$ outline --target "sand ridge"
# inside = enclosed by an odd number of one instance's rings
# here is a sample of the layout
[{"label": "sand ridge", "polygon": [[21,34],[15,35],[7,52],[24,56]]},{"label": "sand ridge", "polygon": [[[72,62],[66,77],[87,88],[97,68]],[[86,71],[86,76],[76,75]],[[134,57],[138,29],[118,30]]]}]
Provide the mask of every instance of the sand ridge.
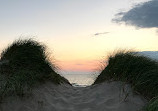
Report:
[{"label": "sand ridge", "polygon": [[32,94],[30,97],[22,99],[15,97],[10,97],[5,100],[4,103],[1,104],[0,111],[137,111],[141,109],[146,103],[147,102],[142,96],[134,94],[130,86],[121,82],[111,82],[107,83],[107,82],[100,84],[92,86],[86,87],[73,87],[69,85],[65,84],[58,86],[48,82],[48,83],[45,84],[37,88],[33,89]]}]

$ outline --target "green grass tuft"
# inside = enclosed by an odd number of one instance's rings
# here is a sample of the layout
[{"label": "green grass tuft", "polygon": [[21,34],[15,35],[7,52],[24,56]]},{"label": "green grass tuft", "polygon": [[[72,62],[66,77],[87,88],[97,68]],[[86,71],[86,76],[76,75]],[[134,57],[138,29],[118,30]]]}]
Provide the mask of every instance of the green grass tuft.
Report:
[{"label": "green grass tuft", "polygon": [[150,101],[146,107],[143,109],[146,111],[158,111],[158,98],[154,98],[154,99]]}]

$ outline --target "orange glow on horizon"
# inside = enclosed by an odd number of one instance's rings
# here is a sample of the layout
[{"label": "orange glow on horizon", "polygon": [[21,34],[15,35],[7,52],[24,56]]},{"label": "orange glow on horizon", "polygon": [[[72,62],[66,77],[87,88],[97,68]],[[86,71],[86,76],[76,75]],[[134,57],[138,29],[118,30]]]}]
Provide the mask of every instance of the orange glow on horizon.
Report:
[{"label": "orange glow on horizon", "polygon": [[63,61],[57,62],[58,65],[60,70],[67,71],[84,71],[88,72],[86,71],[91,72],[100,71],[101,67],[104,66],[105,68],[106,64],[107,63],[101,63],[101,61],[97,60],[68,60],[70,61],[66,60],[68,61]]},{"label": "orange glow on horizon", "polygon": [[94,60],[89,61],[83,60],[77,60],[75,61],[62,61],[58,62],[60,70],[71,71],[95,71],[99,70],[100,61]]}]

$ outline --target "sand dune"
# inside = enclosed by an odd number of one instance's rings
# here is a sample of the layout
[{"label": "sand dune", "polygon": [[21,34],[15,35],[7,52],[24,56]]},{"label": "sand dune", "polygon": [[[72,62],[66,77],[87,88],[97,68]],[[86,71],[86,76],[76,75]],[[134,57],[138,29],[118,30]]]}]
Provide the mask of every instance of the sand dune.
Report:
[{"label": "sand dune", "polygon": [[1,105],[1,111],[137,111],[141,109],[145,104],[146,100],[142,97],[133,93],[129,85],[125,85],[121,82],[111,82],[109,83],[104,83],[92,86],[86,87],[73,87],[69,85],[63,84],[61,86],[57,86],[51,83],[47,83],[37,88],[33,89],[33,94],[28,97],[22,98],[23,99],[16,97],[10,97],[5,100]]}]

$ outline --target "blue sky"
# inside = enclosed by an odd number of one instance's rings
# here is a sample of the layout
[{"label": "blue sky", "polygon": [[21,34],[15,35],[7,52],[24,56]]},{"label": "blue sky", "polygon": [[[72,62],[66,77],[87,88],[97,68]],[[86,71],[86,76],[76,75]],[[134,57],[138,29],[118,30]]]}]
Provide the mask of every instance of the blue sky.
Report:
[{"label": "blue sky", "polygon": [[[125,9],[130,7],[132,3],[131,0],[79,0],[73,1],[75,0],[29,0],[25,1],[17,0],[1,0],[0,7],[0,27],[1,33],[0,33],[3,39],[9,39],[9,38],[13,39],[21,35],[30,35],[37,36],[40,38],[44,38],[44,36],[50,38],[62,35],[61,33],[65,34],[65,38],[67,36],[66,34],[80,33],[85,30],[89,30],[87,29],[89,28],[104,26],[109,25],[111,21],[112,18],[117,11],[121,9]],[[135,3],[134,0],[133,3]]]},{"label": "blue sky", "polygon": [[[32,37],[39,41],[43,42],[47,45],[61,67],[66,70],[91,70],[95,68],[98,61],[108,53],[116,49],[123,48],[135,49],[139,51],[152,51],[158,49],[157,43],[158,39],[156,31],[157,31],[157,27],[152,27],[148,28],[142,27],[136,27],[138,22],[134,19],[128,19],[130,14],[133,13],[132,8],[133,10],[136,4],[141,3],[150,0],[29,0],[25,1],[19,0],[0,0],[0,41],[1,45],[0,50],[1,50],[9,44],[16,39],[21,38],[28,38]],[[120,16],[123,16],[118,23],[115,23],[111,20],[116,19],[115,15],[121,12],[125,12]],[[139,12],[144,6],[135,11]],[[133,18],[138,15],[135,13]],[[148,3],[152,5],[154,3]],[[121,22],[122,24],[117,24]],[[130,24],[128,24],[130,20]],[[140,25],[144,26],[143,24]]]}]

